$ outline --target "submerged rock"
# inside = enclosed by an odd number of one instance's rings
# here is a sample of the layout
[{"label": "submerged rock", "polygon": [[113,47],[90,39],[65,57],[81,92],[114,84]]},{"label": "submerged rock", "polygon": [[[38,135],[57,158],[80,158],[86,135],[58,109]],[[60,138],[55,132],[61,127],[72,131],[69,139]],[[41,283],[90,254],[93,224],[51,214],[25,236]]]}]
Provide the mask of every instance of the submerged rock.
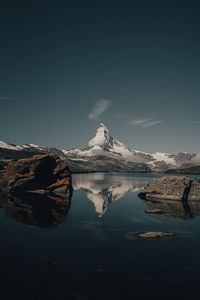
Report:
[{"label": "submerged rock", "polygon": [[29,191],[33,191],[41,193],[61,192],[65,192],[69,189],[71,189],[71,176],[68,165],[66,160],[62,159],[58,156],[44,155],[35,155],[30,158],[21,159],[13,163],[13,162],[8,165],[6,169],[0,172],[0,191],[7,191],[15,193],[19,192],[21,193]]},{"label": "submerged rock", "polygon": [[174,236],[175,234],[175,233],[159,232],[147,232],[139,234],[140,237],[150,239],[160,239],[165,237]]},{"label": "submerged rock", "polygon": [[200,200],[200,183],[192,179],[187,177],[169,176],[165,176],[155,181],[147,187],[140,193],[138,194],[140,198],[149,200],[154,199],[159,199],[174,200],[186,202],[188,200]]}]

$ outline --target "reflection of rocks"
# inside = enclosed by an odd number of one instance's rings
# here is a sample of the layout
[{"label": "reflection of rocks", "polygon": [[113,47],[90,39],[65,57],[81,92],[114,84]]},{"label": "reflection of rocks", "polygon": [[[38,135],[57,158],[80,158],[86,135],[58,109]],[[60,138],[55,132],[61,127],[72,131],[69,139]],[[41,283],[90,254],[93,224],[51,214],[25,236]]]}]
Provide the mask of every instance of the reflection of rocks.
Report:
[{"label": "reflection of rocks", "polygon": [[191,219],[200,216],[200,201],[188,201],[186,205],[181,201],[177,201],[165,199],[150,199],[152,200],[143,199],[143,201],[153,210],[146,210],[145,213],[158,215],[162,215],[170,219],[185,220]]},{"label": "reflection of rocks", "polygon": [[136,192],[144,187],[144,181],[133,181],[133,178],[129,177],[128,179],[123,176],[114,176],[105,175],[102,173],[97,173],[95,174],[88,174],[87,176],[81,175],[77,175],[73,177],[73,186],[74,190],[83,190],[87,192],[88,199],[92,202],[99,217],[101,217],[106,211],[108,207],[112,202],[116,201],[126,195],[129,191]]},{"label": "reflection of rocks", "polygon": [[71,203],[72,189],[69,189],[67,194],[58,195],[52,194],[47,196],[39,194],[31,193],[26,193],[15,196],[10,194],[0,194],[0,207],[4,209],[5,216],[18,222],[23,223],[29,225],[47,228],[50,227],[55,227],[59,224],[63,223],[66,219]]},{"label": "reflection of rocks", "polygon": [[162,210],[158,209],[153,209],[151,210],[145,210],[145,213],[150,214],[155,214],[160,215],[164,213]]},{"label": "reflection of rocks", "polygon": [[57,156],[45,155],[35,155],[34,157],[22,159],[15,162],[11,162],[6,169],[0,172],[0,189],[5,191],[10,191],[14,193],[19,192],[23,192],[36,190],[40,191],[42,190],[48,192],[65,192],[71,185],[71,177],[67,162]]}]

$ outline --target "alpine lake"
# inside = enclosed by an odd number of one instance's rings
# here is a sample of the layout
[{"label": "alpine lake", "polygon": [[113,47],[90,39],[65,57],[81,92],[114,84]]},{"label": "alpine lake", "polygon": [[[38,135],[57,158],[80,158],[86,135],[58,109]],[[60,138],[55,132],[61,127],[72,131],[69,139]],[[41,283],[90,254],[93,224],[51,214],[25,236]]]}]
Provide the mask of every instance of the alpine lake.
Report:
[{"label": "alpine lake", "polygon": [[[160,174],[133,174],[96,173],[92,174],[76,174],[72,175],[73,187],[73,192],[67,212],[63,213],[53,205],[53,200],[49,202],[36,196],[31,202],[24,199],[10,200],[3,204],[0,198],[0,249],[1,259],[0,280],[1,284],[0,299],[73,299],[77,300],[114,299],[177,299],[178,295],[182,299],[198,299],[198,293],[200,286],[200,201],[186,211],[180,202],[158,201],[154,202],[141,200],[137,195],[145,185],[164,175]],[[140,233],[152,231],[175,233],[175,235],[159,239],[146,239],[139,236]],[[148,212],[153,209],[160,209],[162,214],[152,214]],[[189,176],[199,179],[200,176]]]}]

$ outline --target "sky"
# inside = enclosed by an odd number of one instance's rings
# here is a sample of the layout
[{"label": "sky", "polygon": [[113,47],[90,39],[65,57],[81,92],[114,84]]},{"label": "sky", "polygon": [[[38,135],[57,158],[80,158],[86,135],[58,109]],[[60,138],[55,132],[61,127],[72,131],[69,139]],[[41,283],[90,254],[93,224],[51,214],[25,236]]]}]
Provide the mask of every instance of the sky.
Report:
[{"label": "sky", "polygon": [[198,1],[189,0],[173,1],[151,1],[147,0],[135,1],[108,1],[78,1],[43,0],[25,1],[8,1],[0,1],[0,34],[1,38],[0,57],[0,140],[15,144],[31,143],[67,149],[87,146],[88,140],[92,138],[99,123],[104,123],[108,128],[111,135],[132,148],[148,152],[158,151],[172,153],[183,151],[192,153],[200,151],[200,141],[199,137],[200,125],[200,24],[199,12],[200,8]]}]

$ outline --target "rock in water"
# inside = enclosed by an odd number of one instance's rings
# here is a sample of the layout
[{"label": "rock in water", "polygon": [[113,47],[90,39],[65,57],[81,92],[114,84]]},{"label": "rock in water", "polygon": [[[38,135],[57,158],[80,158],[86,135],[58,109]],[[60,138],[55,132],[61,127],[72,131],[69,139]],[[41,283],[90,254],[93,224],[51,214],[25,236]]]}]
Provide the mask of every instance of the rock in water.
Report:
[{"label": "rock in water", "polygon": [[68,165],[66,160],[62,159],[58,156],[44,155],[34,155],[33,157],[19,160],[15,162],[8,165],[6,169],[0,172],[0,190],[5,191],[14,192],[12,193],[22,192],[33,191],[49,193],[54,192],[67,192],[71,187],[71,176]]},{"label": "rock in water", "polygon": [[192,179],[187,177],[171,176],[165,176],[155,181],[147,187],[140,193],[138,195],[140,198],[148,200],[155,199],[178,200],[179,201],[185,202],[189,200],[200,200],[200,183]]},{"label": "rock in water", "polygon": [[139,234],[140,237],[150,239],[159,239],[170,236],[174,236],[176,234],[174,233],[158,232],[147,232]]}]

